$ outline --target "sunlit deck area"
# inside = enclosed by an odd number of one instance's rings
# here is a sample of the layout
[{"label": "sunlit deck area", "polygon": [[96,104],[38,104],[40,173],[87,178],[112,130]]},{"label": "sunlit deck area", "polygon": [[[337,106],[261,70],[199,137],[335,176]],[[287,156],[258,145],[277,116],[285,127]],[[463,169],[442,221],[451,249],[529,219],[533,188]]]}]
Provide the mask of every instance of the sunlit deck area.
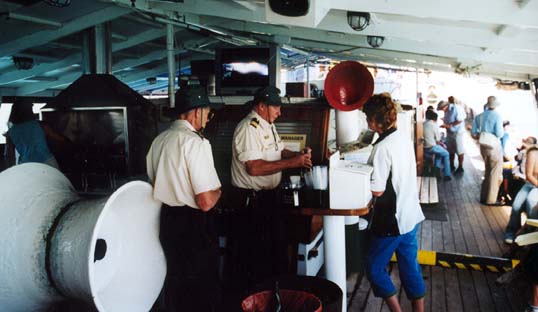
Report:
[{"label": "sunlit deck area", "polygon": [[[463,175],[456,176],[451,181],[445,182],[438,180],[439,204],[425,209],[440,209],[435,219],[427,219],[422,223],[418,232],[419,249],[424,250],[451,253],[461,253],[480,256],[504,257],[511,248],[503,242],[503,234],[510,212],[510,206],[498,207],[479,205],[479,195],[484,166],[478,147],[468,135],[466,139],[467,152],[465,156],[464,167],[465,171]],[[429,266],[423,265],[423,276],[427,286],[427,295],[425,299],[425,311],[523,311],[530,297],[529,283],[521,279],[515,281],[506,287],[497,286],[494,281],[503,273],[495,273],[487,270],[481,271],[469,269],[446,268],[439,266]],[[381,299],[374,297],[366,278],[359,279],[356,284],[352,278],[348,280],[349,286],[348,293],[348,311],[390,311]],[[403,311],[411,311],[410,301],[405,297],[405,293],[402,288],[399,295]],[[390,271],[395,283],[400,289],[397,264],[390,264]],[[446,221],[441,221],[443,217],[443,210],[446,211]]]}]

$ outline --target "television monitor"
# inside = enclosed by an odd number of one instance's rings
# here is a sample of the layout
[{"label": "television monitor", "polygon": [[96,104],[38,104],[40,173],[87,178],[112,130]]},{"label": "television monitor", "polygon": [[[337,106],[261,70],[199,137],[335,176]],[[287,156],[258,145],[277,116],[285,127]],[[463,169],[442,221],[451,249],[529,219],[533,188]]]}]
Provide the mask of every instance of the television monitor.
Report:
[{"label": "television monitor", "polygon": [[215,73],[216,77],[216,95],[252,95],[257,88],[269,85],[278,85],[278,67],[280,66],[278,50],[276,46],[267,47],[253,46],[247,47],[220,48],[216,50]]},{"label": "television monitor", "polygon": [[45,108],[40,111],[40,119],[51,127],[55,133],[64,137],[68,141],[58,141],[58,146],[50,146],[61,167],[69,171],[91,170],[94,166],[96,170],[103,170],[124,173],[127,169],[129,154],[127,112],[126,107],[74,107],[66,110],[60,110],[53,108]]}]

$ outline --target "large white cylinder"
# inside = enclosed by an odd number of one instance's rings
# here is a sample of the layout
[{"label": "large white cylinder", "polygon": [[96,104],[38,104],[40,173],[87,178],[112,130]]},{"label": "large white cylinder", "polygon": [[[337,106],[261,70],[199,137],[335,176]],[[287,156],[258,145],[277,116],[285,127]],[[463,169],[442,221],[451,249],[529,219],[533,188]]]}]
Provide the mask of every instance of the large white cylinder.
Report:
[{"label": "large white cylinder", "polygon": [[324,216],[323,219],[324,245],[325,267],[325,271],[327,279],[336,283],[341,289],[344,295],[342,297],[342,312],[347,312],[347,304],[346,267],[345,235],[344,216]]},{"label": "large white cylinder", "polygon": [[67,179],[58,170],[43,164],[28,163],[0,172],[0,227],[4,233],[0,245],[0,306],[4,311],[17,312],[40,311],[52,303],[65,297],[81,299],[94,304],[100,312],[147,311],[151,308],[163,285],[166,272],[166,263],[159,239],[159,225],[160,203],[152,199],[152,187],[145,182],[137,181],[125,184],[107,199],[87,200],[79,197]]},{"label": "large white cylinder", "polygon": [[336,141],[339,146],[343,144],[351,142],[357,140],[362,129],[360,127],[359,114],[357,110],[349,111],[342,111],[336,110],[335,116],[336,132]]}]

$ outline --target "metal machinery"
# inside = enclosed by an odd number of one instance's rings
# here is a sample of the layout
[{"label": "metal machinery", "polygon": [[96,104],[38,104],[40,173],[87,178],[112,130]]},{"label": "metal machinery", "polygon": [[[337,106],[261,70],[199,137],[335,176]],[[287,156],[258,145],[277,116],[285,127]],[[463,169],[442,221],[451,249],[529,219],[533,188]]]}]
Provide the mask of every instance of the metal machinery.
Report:
[{"label": "metal machinery", "polygon": [[42,311],[49,305],[66,298],[76,298],[93,304],[100,312],[149,311],[163,286],[166,272],[166,263],[159,239],[159,229],[160,203],[153,199],[151,186],[144,182],[136,181],[125,184],[108,198],[88,199],[79,197],[68,179],[57,170],[44,164],[29,163],[12,167],[0,173],[0,197],[2,201],[0,208],[0,227],[3,231],[0,258],[0,305],[3,311],[17,312]]}]

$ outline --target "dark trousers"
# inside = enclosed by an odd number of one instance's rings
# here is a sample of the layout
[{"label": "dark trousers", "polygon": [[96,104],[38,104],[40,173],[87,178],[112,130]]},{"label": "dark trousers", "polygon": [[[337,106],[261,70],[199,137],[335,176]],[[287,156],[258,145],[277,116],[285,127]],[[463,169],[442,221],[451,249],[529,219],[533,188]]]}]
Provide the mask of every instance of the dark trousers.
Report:
[{"label": "dark trousers", "polygon": [[218,242],[215,228],[213,211],[205,212],[185,206],[181,207],[171,207],[163,205],[161,216],[161,225],[160,238],[167,261],[167,275],[164,290],[164,298],[166,310],[170,312],[180,311],[184,312],[197,311],[219,311],[221,293],[218,278]]},{"label": "dark trousers", "polygon": [[233,197],[235,211],[230,241],[232,256],[232,274],[237,287],[244,288],[249,288],[269,277],[284,274],[287,268],[287,249],[285,229],[282,220],[280,196],[278,190],[257,191],[235,188]]}]

